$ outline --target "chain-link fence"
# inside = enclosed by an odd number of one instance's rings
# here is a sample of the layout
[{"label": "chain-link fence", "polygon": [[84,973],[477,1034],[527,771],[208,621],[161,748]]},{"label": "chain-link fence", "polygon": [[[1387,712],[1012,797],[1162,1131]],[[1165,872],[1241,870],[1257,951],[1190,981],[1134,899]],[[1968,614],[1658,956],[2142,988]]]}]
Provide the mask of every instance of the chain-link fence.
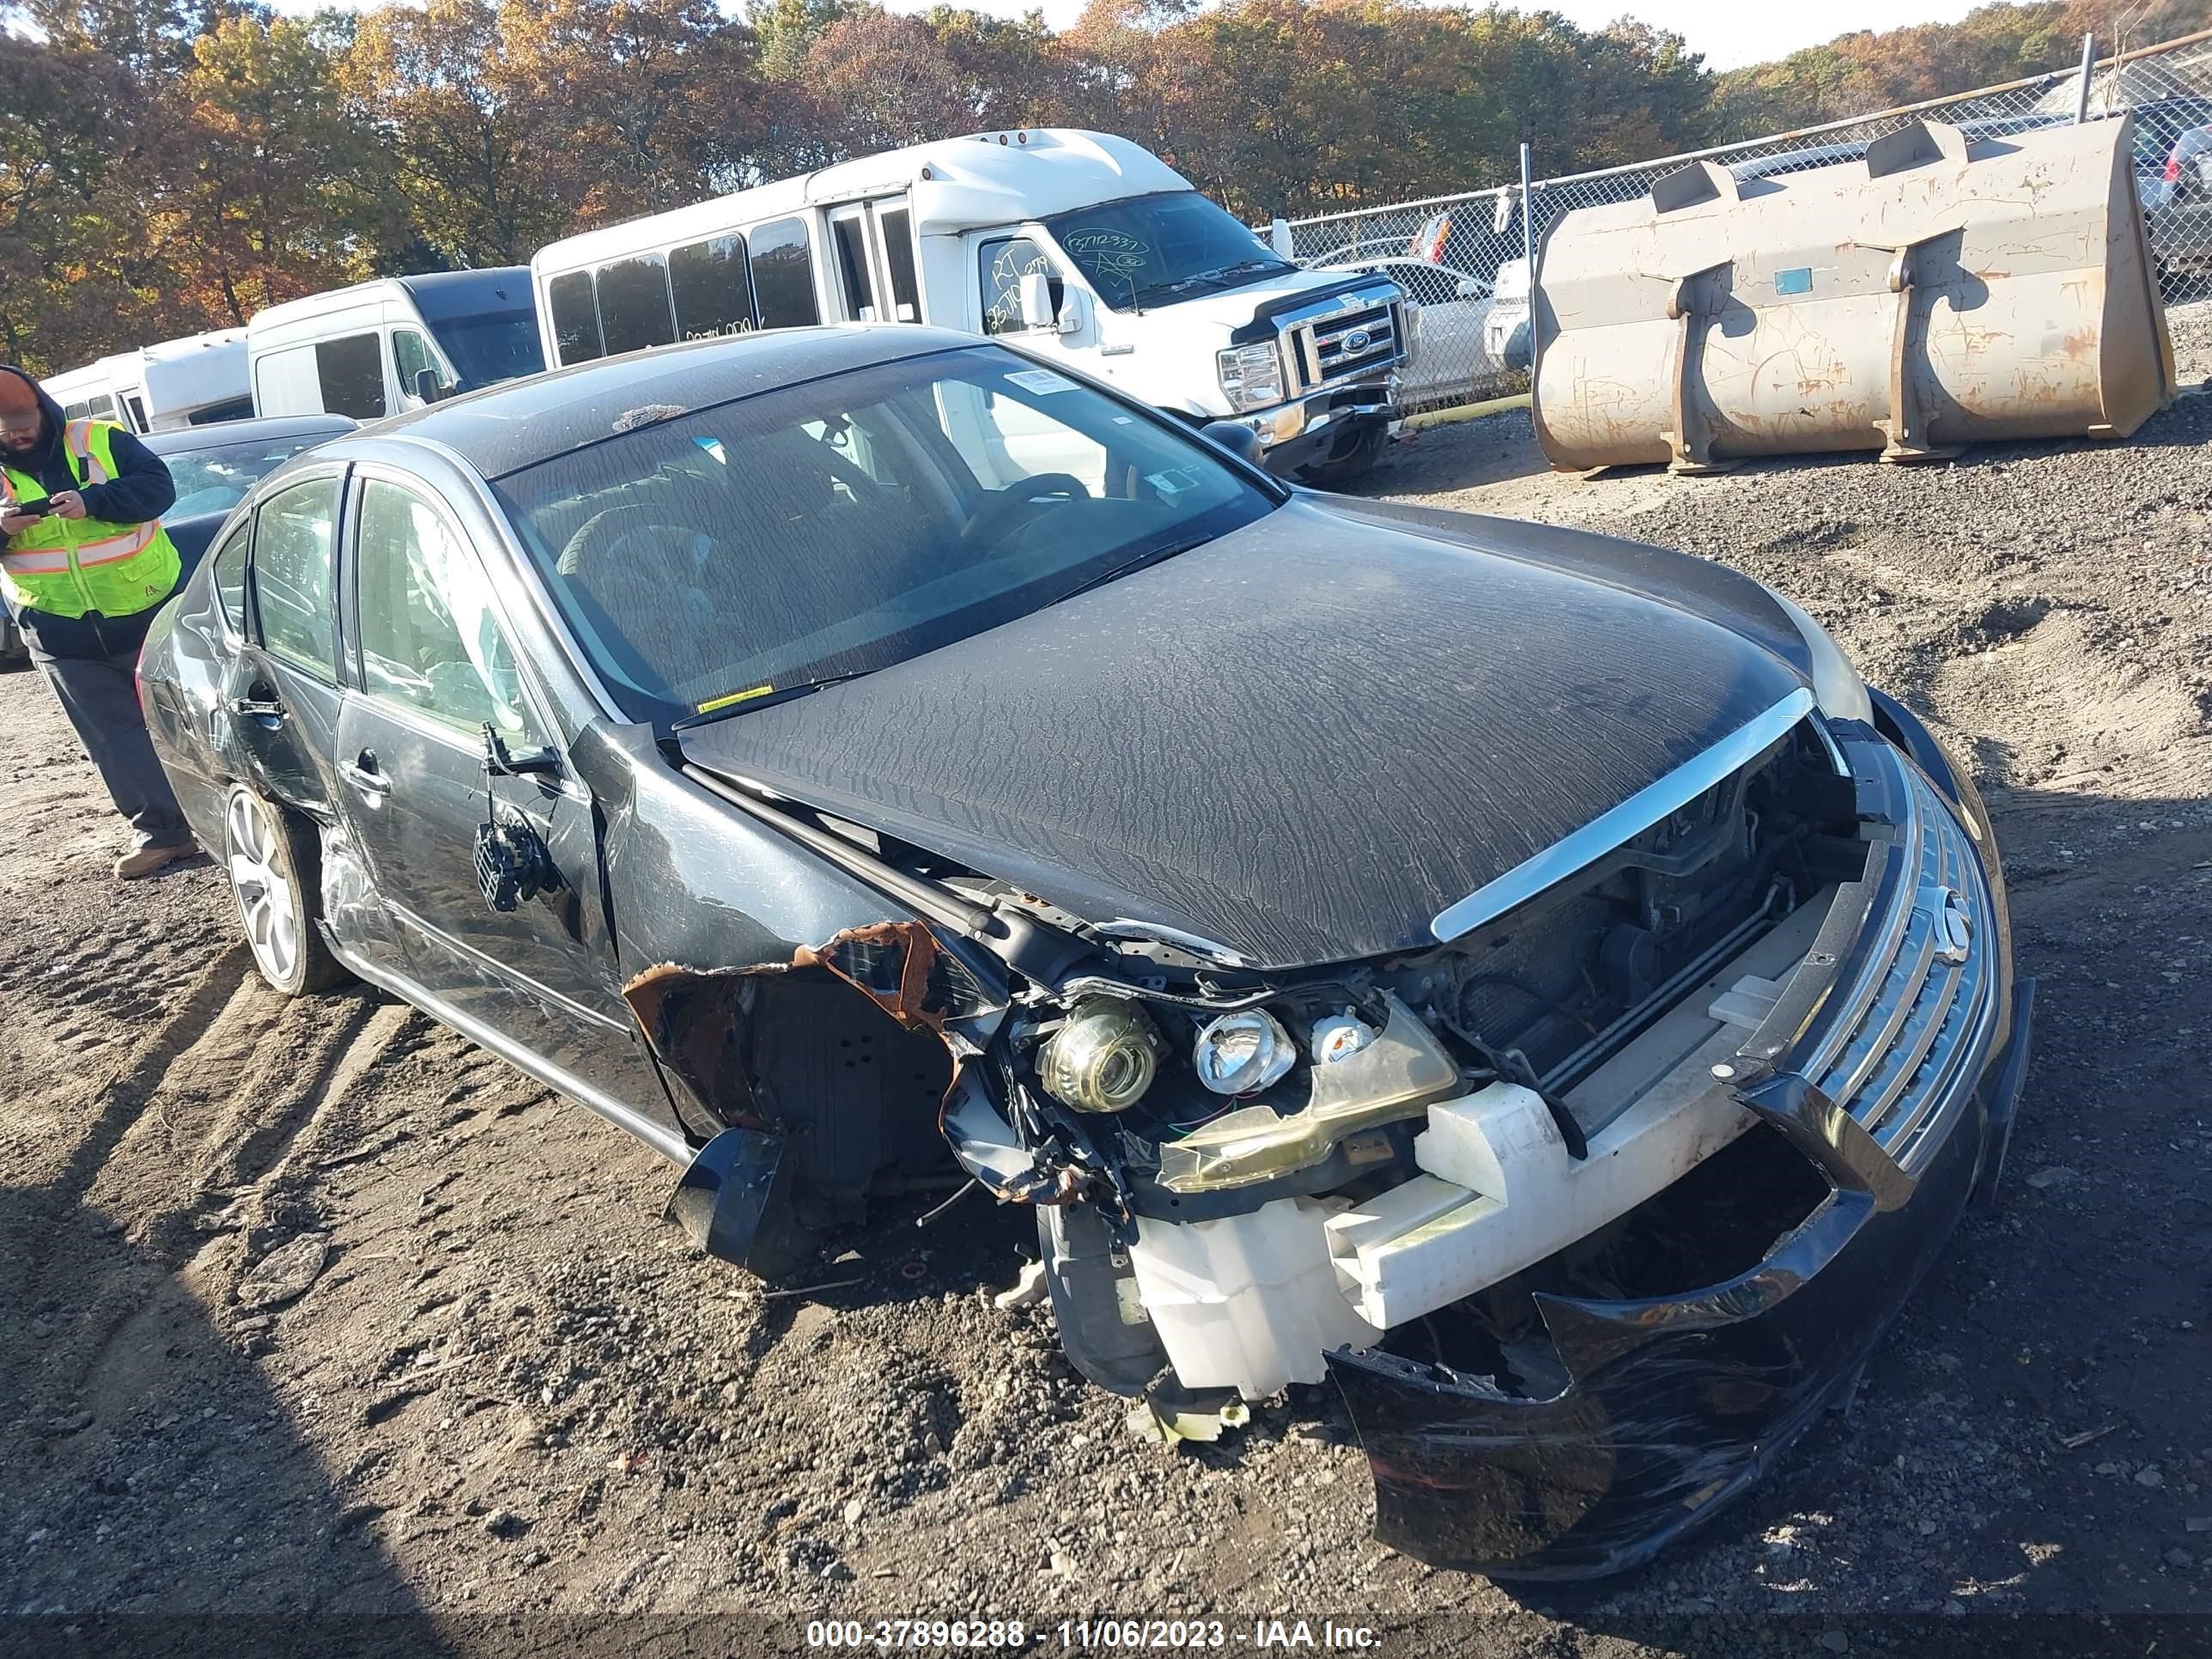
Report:
[{"label": "chain-link fence", "polygon": [[[2168,307],[2212,300],[2212,30],[2136,51],[2085,59],[2073,67],[2002,86],[1620,168],[1536,181],[1528,191],[1527,218],[1540,249],[1547,228],[1574,209],[1625,201],[1646,192],[1655,180],[1692,163],[1710,159],[1748,180],[1859,159],[1872,139],[1919,118],[1955,125],[1972,139],[1998,137],[2046,125],[2132,115],[2135,179]],[[1455,196],[1338,212],[1289,222],[1290,254],[1308,267],[1387,270],[1419,307],[1419,349],[1403,391],[1407,410],[1442,407],[1493,394],[1510,384],[1498,330],[1486,329],[1494,283],[1513,282],[1526,249],[1522,192],[1517,184]],[[2184,364],[2184,379],[2201,377],[2212,364]]]}]

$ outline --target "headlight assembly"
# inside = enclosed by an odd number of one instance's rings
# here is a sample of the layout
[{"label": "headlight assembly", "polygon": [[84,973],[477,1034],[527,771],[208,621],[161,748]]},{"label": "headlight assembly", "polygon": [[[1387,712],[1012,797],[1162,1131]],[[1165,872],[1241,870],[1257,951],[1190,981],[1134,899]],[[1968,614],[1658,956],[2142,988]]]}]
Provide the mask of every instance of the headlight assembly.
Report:
[{"label": "headlight assembly", "polygon": [[1280,357],[1274,342],[1228,348],[1217,353],[1218,380],[1232,409],[1240,411],[1266,407],[1281,402],[1285,395]]},{"label": "headlight assembly", "polygon": [[1157,1074],[1159,1040],[1149,1018],[1135,1005],[1107,998],[1093,998],[1078,1003],[1064,1024],[1046,1041],[1036,1060],[1039,1079],[1048,1093],[1073,1109],[1108,1115],[1127,1109],[1145,1095]]},{"label": "headlight assembly", "polygon": [[1807,644],[1811,659],[1813,684],[1816,702],[1822,714],[1831,718],[1853,720],[1870,726],[1873,722],[1873,710],[1863,679],[1825,629],[1813,617],[1784,595],[1770,587],[1767,592],[1791,619]]},{"label": "headlight assembly", "polygon": [[1198,1036],[1193,1055],[1193,1066],[1200,1083],[1214,1092],[1231,1097],[1262,1091],[1281,1079],[1298,1057],[1288,1033],[1279,1020],[1262,1007],[1224,1015],[1206,1026]]}]

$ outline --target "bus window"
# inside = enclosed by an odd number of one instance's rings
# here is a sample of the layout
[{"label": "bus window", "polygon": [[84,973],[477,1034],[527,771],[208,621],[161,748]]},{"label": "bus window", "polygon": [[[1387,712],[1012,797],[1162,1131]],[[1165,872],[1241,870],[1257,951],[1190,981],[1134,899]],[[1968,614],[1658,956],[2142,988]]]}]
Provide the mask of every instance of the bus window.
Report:
[{"label": "bus window", "polygon": [[747,270],[747,249],[744,237],[733,233],[673,250],[668,259],[678,338],[690,340],[748,331],[755,325],[751,286]]},{"label": "bus window", "polygon": [[864,222],[858,209],[830,222],[847,315],[854,320],[874,320],[878,318],[872,291]]},{"label": "bus window", "polygon": [[136,432],[143,434],[149,429],[149,422],[143,402],[137,397],[126,394],[124,399],[125,407],[130,417],[130,424]]},{"label": "bus window", "polygon": [[553,278],[548,285],[548,295],[558,361],[562,366],[592,360],[605,355],[590,272],[575,270]]},{"label": "bus window", "polygon": [[605,351],[611,356],[672,343],[675,337],[666,265],[662,255],[652,254],[621,260],[599,268],[596,282],[599,319]]},{"label": "bus window", "polygon": [[915,324],[921,320],[917,272],[908,210],[902,207],[881,212],[877,223],[885,252],[893,306],[892,320]]},{"label": "bus window", "polygon": [[776,221],[755,228],[750,236],[752,284],[762,328],[814,325],[819,322],[807,230],[803,220],[793,218]]}]

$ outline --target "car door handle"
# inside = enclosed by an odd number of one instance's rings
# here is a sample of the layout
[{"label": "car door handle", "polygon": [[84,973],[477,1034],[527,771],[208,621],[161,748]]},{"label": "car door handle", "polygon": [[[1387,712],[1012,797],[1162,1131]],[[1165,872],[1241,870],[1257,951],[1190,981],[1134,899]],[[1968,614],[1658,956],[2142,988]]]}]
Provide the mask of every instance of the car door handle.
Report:
[{"label": "car door handle", "polygon": [[380,796],[391,793],[390,781],[381,771],[372,751],[363,750],[356,762],[340,762],[337,769],[342,776],[363,794]]},{"label": "car door handle", "polygon": [[236,716],[281,722],[285,717],[285,711],[281,704],[272,700],[246,697],[239,697],[229,700],[228,707],[231,713]]}]

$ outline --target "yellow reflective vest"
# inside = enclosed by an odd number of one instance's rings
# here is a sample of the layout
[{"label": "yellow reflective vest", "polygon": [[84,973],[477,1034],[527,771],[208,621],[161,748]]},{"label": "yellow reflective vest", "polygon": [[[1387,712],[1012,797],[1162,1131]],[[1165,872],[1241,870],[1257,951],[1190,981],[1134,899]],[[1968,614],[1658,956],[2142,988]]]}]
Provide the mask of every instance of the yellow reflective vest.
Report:
[{"label": "yellow reflective vest", "polygon": [[[71,521],[51,514],[8,540],[0,554],[0,587],[14,607],[72,619],[92,612],[118,617],[135,614],[167,600],[175,587],[181,566],[178,554],[158,520],[133,526],[88,518]],[[64,440],[73,466],[83,486],[106,483],[116,476],[112,439],[119,428],[111,422],[79,419],[68,422]],[[12,467],[0,467],[0,503],[9,510],[44,501],[47,492],[37,479]]]}]

